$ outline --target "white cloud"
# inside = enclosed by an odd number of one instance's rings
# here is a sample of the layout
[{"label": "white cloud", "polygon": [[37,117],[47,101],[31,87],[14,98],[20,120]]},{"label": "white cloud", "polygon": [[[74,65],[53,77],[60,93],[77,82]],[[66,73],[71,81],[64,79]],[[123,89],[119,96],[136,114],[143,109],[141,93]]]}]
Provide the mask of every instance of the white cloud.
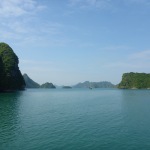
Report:
[{"label": "white cloud", "polygon": [[0,16],[3,17],[18,17],[26,14],[30,14],[31,16],[31,13],[37,12],[37,11],[42,9],[46,7],[39,4],[34,0],[1,0],[0,5]]},{"label": "white cloud", "polygon": [[62,46],[66,45],[72,41],[63,34],[64,30],[63,29],[65,28],[62,24],[57,22],[53,22],[49,20],[44,19],[38,16],[42,16],[44,11],[43,9],[47,9],[47,6],[43,5],[43,3],[41,3],[35,0],[1,0],[0,5],[0,41],[11,43],[12,41],[16,43],[18,44],[16,45],[25,45],[29,44],[36,45],[40,45],[41,43],[44,45],[58,46]]},{"label": "white cloud", "polygon": [[9,40],[11,39],[16,40],[20,40],[24,39],[29,36],[29,34],[33,33],[34,28],[31,26],[29,25],[34,21],[34,17],[36,17],[36,12],[40,10],[42,10],[40,9],[46,6],[41,5],[34,0],[1,0],[0,5],[0,32],[1,36],[0,40],[3,41]]},{"label": "white cloud", "polygon": [[[0,41],[8,41],[15,40],[15,43],[22,44],[40,43],[43,41],[50,41],[50,39],[52,43],[57,43],[55,37],[61,34],[62,25],[56,22],[50,22],[47,20],[42,21],[42,19],[38,17],[39,11],[41,14],[41,10],[45,9],[47,7],[42,4],[39,3],[35,0],[1,0],[0,7],[0,32],[1,38],[0,36]],[[57,42],[59,39],[58,37]]]}]

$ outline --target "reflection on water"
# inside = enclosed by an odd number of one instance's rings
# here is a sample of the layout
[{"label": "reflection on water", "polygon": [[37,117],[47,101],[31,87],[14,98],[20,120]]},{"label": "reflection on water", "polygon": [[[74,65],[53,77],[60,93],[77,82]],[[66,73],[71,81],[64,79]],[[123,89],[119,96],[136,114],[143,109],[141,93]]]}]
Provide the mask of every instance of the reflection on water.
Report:
[{"label": "reflection on water", "polygon": [[129,146],[132,145],[133,145],[133,149],[149,149],[150,147],[149,141],[150,137],[150,127],[149,129],[150,123],[150,116],[149,118],[150,110],[150,91],[148,90],[121,90],[122,94],[122,117],[123,115],[122,123],[122,127],[123,133],[122,135],[125,140],[126,138],[126,141]]},{"label": "reflection on water", "polygon": [[22,94],[22,92],[18,92],[14,93],[8,93],[0,94],[0,144],[3,148],[3,145],[7,146],[3,143],[6,143],[8,141],[10,142],[9,145],[11,145],[11,142],[16,142],[16,138],[14,137],[18,136],[20,129],[20,120],[18,112],[19,107],[20,103],[20,98]]}]

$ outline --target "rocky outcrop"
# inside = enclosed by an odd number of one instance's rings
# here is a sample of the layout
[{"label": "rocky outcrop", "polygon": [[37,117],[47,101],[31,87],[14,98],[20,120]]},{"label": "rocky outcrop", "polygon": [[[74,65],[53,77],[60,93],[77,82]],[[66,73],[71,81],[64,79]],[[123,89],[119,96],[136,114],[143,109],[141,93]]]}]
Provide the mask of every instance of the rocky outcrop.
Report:
[{"label": "rocky outcrop", "polygon": [[47,82],[45,83],[40,86],[42,88],[57,88],[51,83]]},{"label": "rocky outcrop", "polygon": [[137,73],[132,72],[128,73],[124,73],[122,77],[122,81],[119,83],[118,88],[125,89],[149,89],[150,87],[150,74],[142,73]]},{"label": "rocky outcrop", "polygon": [[19,60],[17,56],[9,45],[5,43],[0,43],[0,90],[1,92],[5,91],[9,91],[22,90],[25,88],[25,82],[21,73],[18,66],[19,62]]},{"label": "rocky outcrop", "polygon": [[26,84],[26,88],[40,88],[40,85],[34,81],[26,74],[24,74],[23,77],[25,81]]}]

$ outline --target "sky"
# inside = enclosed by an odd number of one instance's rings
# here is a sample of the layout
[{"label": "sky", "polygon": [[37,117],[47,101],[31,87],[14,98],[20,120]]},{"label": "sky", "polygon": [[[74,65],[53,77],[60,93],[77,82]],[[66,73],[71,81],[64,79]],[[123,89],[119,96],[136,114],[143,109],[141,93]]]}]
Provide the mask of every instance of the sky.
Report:
[{"label": "sky", "polygon": [[141,72],[150,73],[150,18],[149,20],[150,12],[150,0],[1,0],[0,7],[0,42],[4,42],[10,45],[19,58],[19,67],[22,73],[26,73],[35,81],[41,84],[47,82],[51,82],[57,85],[73,85],[79,82],[90,81],[96,82],[103,81],[109,81],[117,85],[121,80],[123,73],[130,72]]}]

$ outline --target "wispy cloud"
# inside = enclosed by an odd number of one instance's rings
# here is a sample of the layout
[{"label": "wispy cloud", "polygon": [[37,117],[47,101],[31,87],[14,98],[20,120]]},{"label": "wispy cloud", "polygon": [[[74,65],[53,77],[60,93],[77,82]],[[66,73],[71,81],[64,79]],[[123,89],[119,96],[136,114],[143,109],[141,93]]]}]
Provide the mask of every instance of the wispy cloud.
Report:
[{"label": "wispy cloud", "polygon": [[123,59],[119,61],[116,61],[111,63],[107,63],[102,66],[102,67],[107,68],[112,68],[122,70],[120,69],[135,70],[141,70],[141,71],[145,69],[149,69],[150,67],[150,50],[146,50],[144,51],[136,52],[128,55]]},{"label": "wispy cloud", "polygon": [[34,0],[1,0],[0,7],[0,16],[3,17],[18,17],[26,14],[30,14],[38,11],[46,7],[42,5],[40,5]]},{"label": "wispy cloud", "polygon": [[[41,72],[46,72],[44,73],[48,72],[52,72],[59,71],[57,72],[64,70],[59,66],[60,65],[55,63],[52,61],[42,61],[30,60],[26,60],[22,59],[20,65],[23,69],[24,67],[23,72],[29,73],[27,72],[35,72],[39,74],[40,73],[41,75]],[[62,66],[65,64],[61,63]]]},{"label": "wispy cloud", "polygon": [[112,46],[108,46],[103,48],[103,50],[112,51],[121,51],[132,50],[132,47],[131,47],[124,45],[116,45]]},{"label": "wispy cloud", "polygon": [[134,4],[141,5],[150,6],[150,1],[148,0],[125,0],[126,3],[130,4]]},{"label": "wispy cloud", "polygon": [[87,9],[96,8],[102,10],[114,10],[112,11],[120,10],[120,6],[121,7],[125,5],[132,6],[134,5],[134,6],[136,5],[149,7],[150,5],[150,1],[148,0],[122,0],[121,2],[117,0],[69,0],[69,5],[71,6],[75,6],[79,8],[84,9],[89,8]]},{"label": "wispy cloud", "polygon": [[38,44],[45,41],[48,43],[47,41],[49,41],[52,43],[61,43],[65,40],[59,40],[61,36],[58,36],[62,33],[61,31],[63,27],[61,23],[56,22],[52,22],[48,20],[43,20],[43,22],[41,17],[40,19],[38,14],[43,12],[47,7],[39,2],[35,0],[2,0],[0,4],[0,32],[1,38],[0,36],[0,41],[6,41],[13,40],[17,41],[14,43],[23,44],[35,43]]},{"label": "wispy cloud", "polygon": [[29,65],[33,66],[31,65],[38,65],[36,66],[41,65],[53,65],[53,62],[47,61],[42,61],[28,60],[22,60],[21,63],[25,65],[31,64]]},{"label": "wispy cloud", "polygon": [[69,0],[70,7],[71,6],[77,6],[81,8],[87,8],[94,7],[102,9],[107,9],[111,7],[112,5],[111,4],[111,0]]},{"label": "wispy cloud", "polygon": [[127,61],[129,62],[125,61],[120,62],[122,61],[117,61],[119,62],[109,63],[102,66],[106,68],[121,69],[119,70],[124,69],[141,69],[150,68],[150,61],[149,63],[139,62],[135,61],[137,62],[133,61]]},{"label": "wispy cloud", "polygon": [[29,24],[32,24],[36,17],[36,13],[39,11],[40,11],[46,7],[40,4],[34,0],[1,0],[0,7],[0,32],[1,36],[0,40],[3,41],[5,41],[11,39],[15,40],[20,39],[20,41],[24,38],[28,36],[32,33],[33,35],[34,28]]},{"label": "wispy cloud", "polygon": [[130,57],[130,59],[134,59],[135,61],[135,59],[147,61],[148,60],[150,60],[150,50],[144,50],[146,51],[142,51],[132,54]]}]

